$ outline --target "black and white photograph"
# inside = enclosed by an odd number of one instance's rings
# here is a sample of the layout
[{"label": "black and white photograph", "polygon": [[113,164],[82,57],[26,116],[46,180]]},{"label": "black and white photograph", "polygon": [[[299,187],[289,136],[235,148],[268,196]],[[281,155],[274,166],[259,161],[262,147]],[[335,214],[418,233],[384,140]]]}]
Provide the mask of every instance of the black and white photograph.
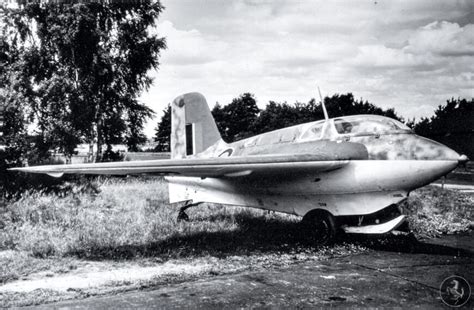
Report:
[{"label": "black and white photograph", "polygon": [[473,0],[225,0],[0,0],[0,308],[51,309],[402,309],[472,309],[474,277],[474,4]]}]

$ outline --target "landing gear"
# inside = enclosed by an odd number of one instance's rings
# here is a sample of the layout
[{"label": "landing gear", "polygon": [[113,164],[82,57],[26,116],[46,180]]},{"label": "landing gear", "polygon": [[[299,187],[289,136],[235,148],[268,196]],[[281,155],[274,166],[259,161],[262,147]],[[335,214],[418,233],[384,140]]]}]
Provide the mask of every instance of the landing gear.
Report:
[{"label": "landing gear", "polygon": [[334,241],[336,234],[337,226],[333,215],[325,210],[319,209],[317,210],[313,210],[307,213],[303,218],[301,223],[303,228],[304,238],[312,244],[319,245],[325,245],[329,244]]},{"label": "landing gear", "polygon": [[177,221],[179,222],[182,221],[189,221],[189,217],[185,212],[185,210],[191,207],[192,207],[196,206],[200,204],[200,202],[196,203],[192,203],[186,202],[186,204],[182,207],[180,209],[178,213]]}]

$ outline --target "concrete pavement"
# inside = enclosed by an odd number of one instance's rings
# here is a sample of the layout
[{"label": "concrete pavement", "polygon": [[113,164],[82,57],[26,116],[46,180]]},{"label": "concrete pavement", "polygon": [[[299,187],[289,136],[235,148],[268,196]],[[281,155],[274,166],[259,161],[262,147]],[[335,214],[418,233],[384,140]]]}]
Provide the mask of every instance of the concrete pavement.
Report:
[{"label": "concrete pavement", "polygon": [[[474,246],[472,233],[461,236],[453,236],[421,242],[405,237],[395,237],[384,243],[374,243],[373,250],[367,253],[338,258],[316,263],[298,263],[289,267],[250,271],[232,275],[208,277],[195,281],[163,286],[136,292],[130,292],[114,296],[96,297],[75,301],[68,301],[35,307],[41,309],[105,309],[153,308],[166,309],[196,308],[200,309],[289,307],[294,308],[331,307],[335,308],[358,307],[396,307],[407,308],[448,309],[441,301],[439,290],[441,282],[448,276],[459,275],[467,279],[469,283],[474,284]],[[474,305],[472,299],[462,308],[471,309]]]}]

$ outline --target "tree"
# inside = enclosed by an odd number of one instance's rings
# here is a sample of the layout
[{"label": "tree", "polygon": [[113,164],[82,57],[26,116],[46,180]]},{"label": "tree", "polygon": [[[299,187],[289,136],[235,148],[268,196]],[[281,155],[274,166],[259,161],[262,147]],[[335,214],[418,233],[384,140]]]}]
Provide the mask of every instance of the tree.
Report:
[{"label": "tree", "polygon": [[144,121],[152,115],[153,111],[137,100],[140,93],[151,85],[152,80],[148,73],[149,69],[159,67],[158,57],[160,50],[165,48],[165,40],[150,32],[163,8],[158,1],[145,0],[127,3],[122,1],[92,2],[87,1],[71,4],[59,4],[55,1],[40,1],[20,5],[18,9],[1,8],[2,26],[2,39],[17,56],[13,61],[19,71],[30,83],[25,85],[22,93],[38,126],[39,139],[45,148],[56,148],[71,156],[77,143],[85,141],[92,145],[97,144],[97,159],[101,159],[103,145],[110,151],[113,143],[126,143],[132,151],[144,138],[142,132]]},{"label": "tree", "polygon": [[30,118],[29,101],[28,90],[31,89],[31,82],[22,70],[20,55],[20,51],[12,47],[11,41],[16,39],[6,40],[5,36],[0,36],[0,110],[2,114],[1,140],[0,144],[5,147],[0,148],[0,199],[4,196],[8,196],[11,192],[23,186],[19,183],[25,183],[23,179],[15,178],[12,174],[7,172],[7,169],[13,166],[20,166],[31,158],[36,157],[41,153],[32,148],[27,134],[27,128]]},{"label": "tree", "polygon": [[253,94],[245,93],[236,98],[234,98],[231,103],[221,108],[217,103],[212,111],[213,115],[223,139],[227,142],[233,142],[251,136],[253,133],[252,127],[260,111],[257,105]]},{"label": "tree", "polygon": [[252,127],[255,133],[261,133],[270,131],[306,122],[307,120],[304,116],[305,106],[299,103],[292,105],[286,103],[277,103],[273,101],[270,101],[264,110],[262,110],[258,117],[255,121]]},{"label": "tree", "polygon": [[355,100],[352,93],[345,94],[336,94],[330,97],[325,97],[324,101],[330,117],[335,117],[351,115],[362,114],[373,114],[385,116],[401,121],[404,121],[401,117],[397,115],[394,109],[392,108],[385,110],[370,103],[366,101],[360,100],[359,101]]},{"label": "tree", "polygon": [[211,109],[211,113],[216,123],[218,129],[221,134],[225,132],[226,130],[227,122],[224,121],[225,117],[225,115],[222,107],[217,101],[216,103],[212,110]]},{"label": "tree", "polygon": [[441,105],[435,110],[434,115],[430,118],[423,118],[414,125],[414,129],[417,134],[430,138],[448,146],[460,153],[465,154],[470,158],[474,158],[474,99],[469,100],[457,98],[453,98],[447,101],[446,105]]},{"label": "tree", "polygon": [[170,152],[171,122],[171,105],[169,104],[163,111],[163,115],[155,130],[156,131],[154,141],[158,143],[154,151],[161,152]]}]

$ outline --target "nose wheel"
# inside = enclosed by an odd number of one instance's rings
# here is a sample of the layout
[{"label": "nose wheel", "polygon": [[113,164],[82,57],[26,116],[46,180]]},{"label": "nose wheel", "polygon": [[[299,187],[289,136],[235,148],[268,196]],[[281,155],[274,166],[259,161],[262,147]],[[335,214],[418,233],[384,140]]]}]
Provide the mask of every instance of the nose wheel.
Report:
[{"label": "nose wheel", "polygon": [[307,213],[303,218],[301,222],[305,239],[312,244],[317,245],[327,245],[333,242],[336,235],[337,228],[335,220],[333,215],[327,211],[323,210],[314,210]]}]

